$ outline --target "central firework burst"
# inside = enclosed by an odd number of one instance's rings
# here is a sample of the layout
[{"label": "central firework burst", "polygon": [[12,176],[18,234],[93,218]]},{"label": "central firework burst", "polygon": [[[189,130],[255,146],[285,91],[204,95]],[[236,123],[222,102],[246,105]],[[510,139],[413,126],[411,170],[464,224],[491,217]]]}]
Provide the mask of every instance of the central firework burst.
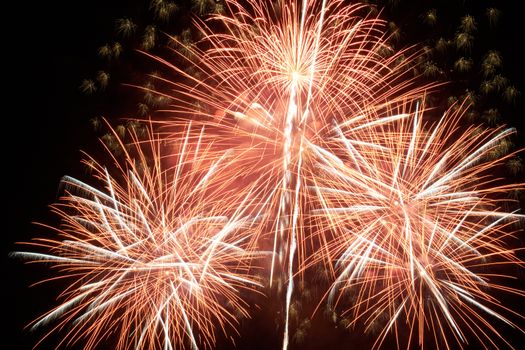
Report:
[{"label": "central firework burst", "polygon": [[[390,118],[379,118],[377,113],[387,105],[393,106],[400,102],[399,97],[412,98],[428,87],[415,86],[409,68],[416,57],[404,51],[393,54],[384,35],[384,22],[374,17],[362,17],[363,5],[347,5],[343,0],[325,1],[310,0],[273,3],[251,0],[242,5],[235,1],[226,0],[227,14],[212,16],[213,29],[204,22],[196,23],[203,40],[193,46],[186,48],[180,57],[186,59],[194,75],[160,58],[155,58],[175,71],[178,76],[173,82],[161,78],[173,91],[163,94],[173,102],[168,112],[172,119],[165,125],[177,129],[177,120],[193,119],[205,125],[206,131],[199,140],[214,145],[219,153],[229,148],[235,158],[235,173],[239,180],[238,189],[242,191],[245,184],[254,184],[259,204],[268,215],[267,224],[258,236],[267,238],[274,253],[270,268],[270,286],[276,274],[279,287],[284,276],[287,281],[284,349],[288,341],[288,313],[293,286],[294,264],[303,265],[307,252],[307,235],[304,230],[304,217],[308,207],[305,188],[316,175],[314,164],[319,154],[327,153],[325,138],[334,131],[334,121],[352,120],[357,142],[367,139],[366,133],[371,126],[389,122]],[[222,33],[216,33],[217,28],[222,28]]]}]

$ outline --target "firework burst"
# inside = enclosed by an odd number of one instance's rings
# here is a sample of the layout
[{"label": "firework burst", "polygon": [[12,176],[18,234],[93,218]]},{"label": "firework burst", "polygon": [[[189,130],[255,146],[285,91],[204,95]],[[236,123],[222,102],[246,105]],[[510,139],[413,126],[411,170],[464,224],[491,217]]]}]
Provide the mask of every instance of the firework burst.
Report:
[{"label": "firework burst", "polygon": [[294,1],[274,7],[270,3],[252,0],[244,6],[235,1],[227,1],[228,14],[215,16],[210,19],[215,27],[223,28],[224,34],[218,34],[204,23],[196,23],[203,40],[189,48],[190,55],[182,56],[196,73],[192,76],[182,69],[159,57],[153,57],[174,71],[178,77],[172,81],[158,77],[172,90],[163,94],[172,102],[172,108],[164,111],[171,118],[165,125],[177,128],[178,120],[191,119],[206,126],[206,131],[199,140],[213,142],[220,153],[227,149],[233,152],[237,162],[235,170],[238,177],[257,183],[263,198],[273,197],[270,203],[278,217],[293,217],[294,199],[286,199],[287,210],[283,209],[283,198],[293,193],[309,163],[308,153],[313,145],[323,148],[327,134],[333,133],[333,121],[350,120],[365,134],[369,123],[382,123],[376,112],[388,106],[394,106],[404,98],[418,95],[430,86],[416,86],[409,70],[416,56],[403,51],[386,57],[382,54],[388,47],[384,33],[384,22],[376,18],[363,18],[360,14],[362,5],[349,6],[340,1]]},{"label": "firework burst", "polygon": [[91,169],[104,191],[69,177],[64,180],[68,194],[54,208],[64,225],[56,230],[61,238],[36,240],[32,245],[44,249],[44,253],[19,252],[14,254],[28,260],[53,264],[69,285],[60,296],[63,303],[33,323],[33,328],[55,321],[54,332],[68,327],[62,344],[83,343],[88,350],[115,336],[117,348],[212,348],[221,334],[229,335],[241,317],[248,317],[248,304],[244,296],[260,287],[253,262],[266,254],[261,249],[271,250],[268,266],[270,286],[275,283],[284,311],[283,349],[288,348],[290,310],[295,278],[320,261],[335,280],[325,298],[331,306],[343,308],[354,316],[350,326],[362,321],[368,329],[380,324],[381,331],[374,346],[380,347],[389,333],[394,333],[399,349],[405,338],[408,348],[417,341],[422,348],[429,340],[448,349],[465,344],[470,331],[485,347],[496,346],[492,334],[499,335],[488,319],[495,319],[513,326],[512,313],[491,294],[495,290],[523,296],[523,292],[504,285],[504,273],[491,274],[493,268],[523,264],[507,244],[515,236],[512,227],[523,216],[505,208],[505,193],[522,185],[503,185],[491,174],[506,157],[494,160],[490,156],[512,130],[459,129],[461,113],[449,113],[436,124],[422,123],[423,108],[409,104],[434,86],[417,85],[411,71],[418,53],[411,49],[393,53],[384,34],[386,23],[370,15],[363,15],[364,5],[349,5],[343,0],[242,1],[226,0],[224,12],[196,24],[201,41],[195,44],[173,38],[178,64],[147,54],[175,73],[173,77],[155,75],[160,91],[144,87],[151,101],[171,101],[171,106],[160,112],[170,118],[159,122],[164,128],[161,135],[150,132],[145,143],[134,135],[131,147],[118,140],[121,156],[112,158],[113,172],[90,158]]},{"label": "firework burst", "polygon": [[[395,333],[398,349],[404,341],[408,350],[415,336],[421,348],[425,343],[425,336],[430,333],[434,344],[449,349],[466,344],[468,331],[486,348],[497,347],[493,334],[506,342],[491,323],[493,318],[517,328],[505,314],[519,315],[503,305],[492,293],[503,292],[524,296],[523,291],[506,286],[504,267],[510,265],[518,266],[523,264],[509,245],[516,233],[512,226],[524,217],[516,211],[507,211],[510,201],[503,194],[522,185],[502,184],[494,175],[499,164],[511,155],[494,159],[492,153],[514,130],[508,129],[485,130],[472,127],[460,132],[461,113],[449,111],[435,126],[423,123],[421,106],[408,106],[400,111],[398,121],[376,131],[383,136],[376,139],[376,147],[349,147],[344,124],[340,126],[340,137],[333,141],[340,144],[340,152],[320,165],[324,175],[311,189],[317,193],[320,206],[313,213],[322,217],[332,232],[332,239],[317,258],[327,263],[334,262],[335,280],[327,294],[329,305],[343,304],[354,317],[353,325],[362,320],[368,329],[381,320],[383,314],[388,314],[374,347],[380,347],[389,332]],[[345,295],[354,301],[345,303]],[[403,331],[410,335],[402,338]]]},{"label": "firework burst", "polygon": [[[288,312],[293,285],[293,266],[296,261],[300,267],[305,260],[307,239],[303,226],[306,204],[304,187],[316,176],[312,165],[319,152],[326,153],[325,144],[326,136],[333,132],[334,121],[352,120],[355,130],[365,135],[369,126],[386,122],[378,116],[378,111],[401,102],[400,96],[409,98],[419,94],[429,86],[415,86],[410,68],[417,54],[409,54],[409,50],[391,54],[384,32],[384,22],[374,17],[361,17],[362,5],[346,5],[343,1],[322,1],[312,0],[271,3],[262,1],[248,0],[244,6],[235,1],[226,0],[226,14],[212,17],[213,28],[223,28],[222,33],[216,33],[204,21],[196,24],[203,39],[198,44],[185,49],[182,56],[196,73],[192,75],[163,59],[153,57],[177,73],[175,82],[160,78],[172,91],[163,95],[172,101],[172,108],[167,111],[172,119],[166,125],[176,128],[177,120],[191,119],[203,122],[207,130],[202,139],[214,142],[221,152],[228,148],[236,158],[235,172],[241,183],[255,184],[257,200],[274,221],[261,232],[261,237],[272,231],[269,241],[274,254],[270,269],[270,285],[277,267],[287,277],[285,335],[287,331]],[[283,346],[287,347],[287,334]]]},{"label": "firework burst", "polygon": [[61,304],[33,323],[33,329],[52,322],[58,323],[51,332],[64,328],[68,331],[61,344],[72,344],[82,340],[85,349],[93,349],[107,339],[116,335],[116,349],[197,348],[212,348],[220,332],[230,333],[236,326],[238,317],[248,317],[248,305],[241,296],[240,291],[256,290],[259,285],[252,263],[260,254],[253,250],[252,241],[254,218],[224,202],[221,198],[236,196],[219,185],[225,181],[221,166],[225,165],[226,157],[212,159],[200,145],[189,141],[192,126],[188,126],[175,156],[176,164],[170,168],[162,156],[162,147],[157,135],[150,133],[148,141],[141,143],[134,134],[131,146],[120,143],[124,160],[113,159],[116,169],[113,173],[93,160],[88,161],[98,182],[104,185],[104,190],[99,190],[75,179],[67,177],[63,180],[68,192],[61,202],[52,208],[62,221],[58,239],[37,239],[31,246],[45,249],[46,253],[20,252],[14,255],[33,261],[52,264],[59,273],[59,278],[68,281],[69,285],[60,295]]}]

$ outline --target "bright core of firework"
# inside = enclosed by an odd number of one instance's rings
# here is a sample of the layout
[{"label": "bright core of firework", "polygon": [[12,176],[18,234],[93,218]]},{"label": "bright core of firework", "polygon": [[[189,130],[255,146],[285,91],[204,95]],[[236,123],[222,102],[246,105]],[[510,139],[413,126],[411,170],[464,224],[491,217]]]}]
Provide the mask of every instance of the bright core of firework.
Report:
[{"label": "bright core of firework", "polygon": [[141,143],[136,139],[130,150],[122,144],[124,161],[115,160],[118,169],[114,173],[95,162],[88,162],[97,180],[105,186],[105,192],[74,179],[65,177],[64,183],[69,193],[53,209],[63,221],[58,240],[41,239],[30,245],[39,248],[45,247],[50,253],[19,252],[15,254],[26,259],[52,264],[59,270],[59,277],[72,282],[61,294],[62,303],[33,324],[33,328],[58,320],[57,330],[66,325],[70,326],[62,343],[70,344],[84,339],[84,348],[91,349],[113,335],[117,336],[116,349],[168,349],[200,346],[212,349],[218,332],[236,329],[237,317],[248,317],[248,306],[241,296],[241,290],[250,291],[259,285],[251,263],[259,254],[252,249],[250,238],[254,219],[239,209],[230,207],[221,200],[222,196],[233,196],[219,186],[214,188],[209,182],[222,183],[220,165],[224,158],[214,160],[211,166],[202,167],[203,160],[210,161],[204,150],[190,147],[188,139],[192,127],[188,126],[186,135],[182,135],[175,166],[167,168],[161,154],[161,143],[155,134],[149,134],[149,141]]}]

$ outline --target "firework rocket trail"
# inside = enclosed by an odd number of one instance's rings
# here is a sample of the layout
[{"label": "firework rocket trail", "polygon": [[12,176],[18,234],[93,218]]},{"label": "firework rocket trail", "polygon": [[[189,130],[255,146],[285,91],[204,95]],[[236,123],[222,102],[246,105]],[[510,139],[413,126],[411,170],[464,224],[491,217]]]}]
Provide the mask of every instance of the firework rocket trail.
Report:
[{"label": "firework rocket trail", "polygon": [[161,140],[151,132],[148,141],[140,143],[135,135],[131,147],[122,146],[124,161],[114,157],[115,171],[108,170],[91,159],[88,163],[106,190],[99,190],[73,178],[64,178],[64,184],[69,190],[61,203],[54,206],[54,210],[63,221],[61,228],[55,228],[61,239],[40,239],[28,244],[35,248],[46,248],[46,253],[18,252],[13,255],[32,261],[52,264],[60,273],[58,278],[71,282],[60,296],[62,304],[35,321],[32,329],[57,321],[59,322],[47,335],[68,325],[70,329],[60,344],[70,345],[82,341],[85,349],[93,349],[112,334],[117,334],[116,349],[170,349],[192,347],[213,348],[218,333],[235,328],[238,317],[248,317],[248,305],[240,295],[240,291],[256,290],[260,285],[254,273],[252,263],[262,254],[252,249],[253,217],[223,202],[223,196],[235,196],[219,185],[227,181],[221,168],[227,161],[227,155],[210,160],[205,149],[190,140],[192,127],[188,126],[181,140],[174,167],[167,167],[161,151]]},{"label": "firework rocket trail", "polygon": [[202,142],[214,143],[218,154],[229,148],[237,161],[234,170],[240,181],[255,184],[260,205],[275,219],[272,229],[261,230],[261,237],[269,231],[273,232],[273,254],[270,270],[270,286],[274,280],[275,271],[278,265],[287,278],[283,348],[288,346],[288,314],[293,288],[294,262],[301,266],[305,259],[306,236],[302,226],[305,204],[305,186],[315,174],[312,163],[319,153],[327,153],[324,138],[333,132],[334,121],[352,120],[364,140],[369,127],[391,121],[378,117],[378,111],[389,105],[394,106],[404,98],[416,97],[430,86],[416,86],[409,68],[417,55],[404,51],[385,57],[381,52],[389,49],[383,31],[384,22],[376,18],[360,17],[361,5],[346,5],[342,0],[324,1],[312,0],[281,2],[274,6],[269,2],[250,0],[244,6],[233,0],[226,0],[227,15],[214,15],[211,21],[224,29],[224,33],[216,33],[204,22],[196,23],[203,40],[194,46],[185,48],[186,56],[180,55],[198,73],[192,75],[166,60],[158,57],[154,58],[174,71],[179,76],[174,80],[156,77],[166,85],[169,92],[155,92],[173,101],[171,108],[165,112],[172,118],[166,125],[177,129],[178,120],[191,119],[206,125],[207,131],[201,138]]},{"label": "firework rocket trail", "polygon": [[[466,328],[487,348],[497,347],[493,334],[512,347],[492,325],[486,315],[520,329],[503,314],[520,315],[506,307],[490,294],[490,290],[524,296],[524,291],[501,284],[500,280],[507,276],[502,272],[491,270],[498,266],[523,266],[514,249],[508,247],[509,240],[515,236],[511,227],[525,216],[514,211],[504,211],[505,204],[513,201],[502,199],[502,194],[524,187],[519,184],[500,184],[493,175],[499,164],[512,155],[492,159],[498,147],[514,130],[508,129],[485,130],[472,127],[463,132],[458,131],[462,112],[449,111],[436,125],[424,125],[423,109],[418,105],[412,113],[409,105],[399,113],[403,118],[381,130],[383,145],[356,149],[347,146],[345,125],[340,125],[341,136],[333,142],[340,144],[340,153],[320,166],[324,174],[311,189],[317,193],[320,207],[312,213],[328,219],[326,225],[336,232],[326,251],[315,259],[334,263],[337,276],[327,296],[329,304],[343,303],[347,294],[354,300],[345,312],[354,315],[352,325],[362,319],[369,330],[386,313],[388,319],[373,347],[379,348],[392,329],[400,349],[399,334],[404,325],[409,328],[407,350],[414,335],[418,337],[418,345],[423,348],[426,331],[431,331],[436,345],[443,341],[443,348],[452,349],[454,340],[461,348],[467,343]],[[446,335],[447,328],[453,332],[452,342]]]}]

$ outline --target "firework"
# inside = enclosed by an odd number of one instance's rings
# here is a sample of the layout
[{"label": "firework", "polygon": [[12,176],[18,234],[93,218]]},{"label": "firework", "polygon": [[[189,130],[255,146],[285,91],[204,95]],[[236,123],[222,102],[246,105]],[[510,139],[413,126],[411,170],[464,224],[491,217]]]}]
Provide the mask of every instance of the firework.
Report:
[{"label": "firework", "polygon": [[[150,132],[148,141],[141,143],[135,135],[129,147],[117,138],[117,148],[123,154],[112,159],[116,170],[110,171],[92,159],[88,161],[102,190],[69,177],[64,180],[68,193],[53,209],[64,220],[57,240],[37,240],[33,245],[47,251],[40,253],[15,253],[24,259],[52,263],[69,284],[60,297],[63,303],[36,321],[33,328],[53,321],[58,323],[50,333],[69,326],[63,344],[82,342],[89,349],[114,336],[118,348],[212,348],[221,334],[229,335],[241,317],[248,316],[247,293],[260,287],[253,262],[271,249],[268,265],[270,286],[275,283],[280,297],[285,280],[283,349],[288,348],[290,312],[295,278],[320,261],[335,280],[326,296],[329,305],[345,309],[354,316],[350,326],[362,321],[368,329],[380,324],[381,332],[374,346],[379,348],[389,333],[394,332],[399,349],[403,331],[407,331],[407,349],[416,341],[423,348],[430,337],[434,344],[450,349],[454,343],[465,344],[469,330],[487,347],[495,344],[490,318],[515,326],[507,315],[513,313],[490,294],[493,290],[524,294],[500,282],[503,276],[490,275],[492,267],[523,264],[506,244],[515,236],[512,227],[522,216],[505,208],[504,193],[521,185],[501,185],[491,174],[506,157],[489,158],[513,131],[505,129],[459,131],[460,113],[449,113],[435,125],[422,123],[423,108],[409,104],[434,86],[417,85],[411,69],[419,54],[410,48],[393,54],[385,34],[385,22],[364,13],[365,5],[347,5],[345,0],[242,1],[225,0],[224,13],[196,23],[201,41],[190,45],[187,30],[181,39],[172,38],[179,67],[165,59],[147,54],[173,71],[174,77],[154,75],[161,91],[146,86],[148,104],[171,101],[171,106],[162,112],[170,118],[159,122],[164,128],[161,136]],[[144,51],[154,47],[160,33],[148,25],[142,43]],[[167,20],[176,8],[154,8],[155,16]],[[102,87],[110,75],[100,73],[97,79]],[[119,22],[131,34],[133,22]],[[100,51],[111,52],[106,44]]]},{"label": "firework", "polygon": [[[374,347],[380,347],[389,332],[395,333],[398,349],[405,340],[409,349],[416,336],[420,348],[429,334],[434,345],[449,349],[467,344],[467,333],[472,333],[485,348],[497,347],[494,335],[508,344],[492,325],[493,319],[517,327],[505,314],[519,315],[502,304],[492,293],[503,292],[524,296],[523,291],[504,285],[506,273],[497,267],[523,264],[509,244],[516,232],[511,227],[524,216],[507,208],[517,205],[503,195],[523,185],[503,184],[494,176],[500,163],[510,156],[498,156],[497,151],[514,130],[501,128],[490,130],[472,127],[462,131],[458,128],[464,105],[455,112],[450,110],[435,124],[423,123],[423,107],[408,104],[398,112],[399,119],[386,127],[380,126],[376,132],[383,135],[374,146],[349,147],[345,122],[339,125],[340,135],[334,142],[340,145],[340,151],[320,165],[324,175],[310,189],[318,194],[319,207],[312,213],[322,218],[331,233],[320,231],[321,235],[331,234],[330,241],[317,258],[326,263],[334,263],[335,279],[326,297],[330,305],[342,304],[354,318],[351,324],[363,322],[367,329],[374,327],[387,315]],[[353,301],[345,303],[345,295]]]},{"label": "firework", "polygon": [[220,185],[226,181],[221,167],[227,163],[227,154],[213,160],[198,143],[190,142],[191,126],[187,126],[174,157],[172,149],[169,160],[176,158],[175,165],[169,166],[162,154],[162,144],[157,135],[149,132],[148,141],[140,142],[133,132],[131,145],[125,145],[118,138],[122,155],[113,158],[115,171],[109,170],[91,159],[87,162],[91,167],[95,178],[105,189],[101,190],[67,176],[64,181],[67,191],[61,202],[52,208],[62,220],[62,226],[56,229],[59,239],[37,239],[29,245],[45,252],[19,252],[15,255],[31,261],[52,264],[59,275],[49,280],[62,279],[68,284],[58,299],[63,302],[34,322],[33,329],[53,322],[58,323],[50,332],[67,329],[67,333],[60,345],[69,345],[79,342],[87,349],[95,348],[106,340],[114,339],[116,349],[162,349],[213,347],[219,332],[231,334],[238,322],[238,317],[248,317],[248,304],[239,293],[257,289],[259,285],[252,262],[261,255],[253,249],[251,236],[256,218],[228,205],[221,198],[236,196]]},{"label": "firework", "polygon": [[237,161],[234,170],[241,183],[255,184],[258,201],[273,220],[259,236],[266,236],[274,253],[270,269],[270,285],[277,267],[287,277],[285,336],[283,348],[287,347],[288,312],[293,285],[293,266],[297,257],[299,267],[303,264],[306,254],[306,235],[303,227],[306,204],[304,188],[316,174],[313,167],[317,153],[326,152],[324,139],[333,132],[334,121],[352,120],[356,130],[365,135],[370,125],[387,122],[378,117],[378,111],[401,102],[400,96],[408,98],[419,94],[429,86],[415,86],[410,68],[417,54],[409,54],[409,50],[391,54],[384,54],[391,50],[384,35],[384,22],[374,17],[362,17],[362,5],[347,5],[342,1],[322,1],[312,0],[271,3],[267,1],[248,0],[245,5],[228,0],[226,4],[226,14],[212,17],[213,28],[224,28],[219,34],[204,22],[196,23],[202,41],[191,47],[185,47],[183,58],[196,73],[192,75],[163,59],[153,57],[172,69],[178,76],[173,82],[159,77],[172,91],[163,95],[172,101],[172,107],[166,111],[172,119],[165,125],[176,128],[177,120],[192,119],[206,125],[206,132],[201,140],[213,141],[220,152],[229,149]]}]

